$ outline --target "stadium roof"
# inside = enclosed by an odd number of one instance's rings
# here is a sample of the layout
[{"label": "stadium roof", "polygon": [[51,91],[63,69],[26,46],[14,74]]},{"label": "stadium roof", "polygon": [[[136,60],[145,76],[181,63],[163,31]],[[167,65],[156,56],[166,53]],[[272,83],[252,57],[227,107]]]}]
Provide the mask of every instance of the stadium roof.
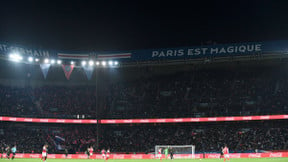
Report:
[{"label": "stadium roof", "polygon": [[141,3],[138,1],[131,2],[115,1],[114,2],[78,1],[73,0],[67,1],[30,1],[13,0],[9,1],[1,2],[0,9],[1,20],[0,27],[0,42],[4,42],[12,44],[19,44],[26,47],[73,51],[78,50],[95,50],[99,51],[130,50],[153,48],[164,48],[190,46],[205,44],[214,42],[219,43],[247,42],[254,41],[288,39],[288,25],[286,16],[288,11],[286,8],[288,1],[277,2],[271,1],[241,1],[237,2],[233,1],[217,1],[205,2],[199,1],[187,4],[183,2],[170,2],[166,1],[162,3],[150,2]]}]

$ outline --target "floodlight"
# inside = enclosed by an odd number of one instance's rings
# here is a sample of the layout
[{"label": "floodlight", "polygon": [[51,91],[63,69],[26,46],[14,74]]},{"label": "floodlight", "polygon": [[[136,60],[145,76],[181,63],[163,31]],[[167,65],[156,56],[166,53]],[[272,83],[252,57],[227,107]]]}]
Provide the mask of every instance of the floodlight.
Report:
[{"label": "floodlight", "polygon": [[28,61],[31,62],[33,62],[33,57],[28,57]]},{"label": "floodlight", "polygon": [[84,66],[86,65],[86,61],[82,61],[81,63],[83,67]]},{"label": "floodlight", "polygon": [[102,65],[105,66],[106,66],[106,61],[102,61]]},{"label": "floodlight", "polygon": [[90,67],[91,66],[95,63],[91,60],[89,62]]},{"label": "floodlight", "polygon": [[9,58],[13,61],[17,62],[22,60],[24,58],[22,56],[17,53],[13,53],[9,55]]},{"label": "floodlight", "polygon": [[49,63],[49,59],[45,58],[47,59],[44,59],[44,63],[47,64]]}]

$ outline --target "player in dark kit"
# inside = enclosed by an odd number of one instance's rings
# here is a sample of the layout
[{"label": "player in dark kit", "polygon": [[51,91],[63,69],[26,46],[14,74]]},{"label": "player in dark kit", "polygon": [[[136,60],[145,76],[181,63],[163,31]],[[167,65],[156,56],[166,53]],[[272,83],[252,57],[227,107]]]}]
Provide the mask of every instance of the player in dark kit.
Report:
[{"label": "player in dark kit", "polygon": [[7,159],[10,159],[11,150],[9,146],[7,146],[6,149],[6,155]]},{"label": "player in dark kit", "polygon": [[89,147],[88,147],[85,152],[85,155],[86,153],[88,160],[90,158]]},{"label": "player in dark kit", "polygon": [[171,146],[169,149],[170,157],[170,159],[173,160],[174,159],[173,154],[174,154],[173,149]]},{"label": "player in dark kit", "polygon": [[223,147],[221,147],[220,158],[220,159],[224,157],[223,151]]},{"label": "player in dark kit", "polygon": [[68,151],[66,147],[65,149],[65,158],[69,157],[68,156]]}]

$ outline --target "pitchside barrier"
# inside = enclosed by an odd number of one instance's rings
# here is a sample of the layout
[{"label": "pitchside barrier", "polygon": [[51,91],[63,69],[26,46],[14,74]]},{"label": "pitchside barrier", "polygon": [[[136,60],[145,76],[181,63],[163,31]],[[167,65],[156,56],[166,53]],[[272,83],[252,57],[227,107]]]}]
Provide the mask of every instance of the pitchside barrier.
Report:
[{"label": "pitchside barrier", "polygon": [[41,118],[32,118],[12,117],[0,116],[0,121],[19,122],[25,122],[46,123],[54,123],[75,124],[98,124],[96,123],[103,124],[123,124],[144,123],[174,123],[195,122],[208,122],[229,121],[241,121],[262,120],[271,120],[288,119],[288,114],[284,114],[282,115],[273,115],[251,116],[239,116],[217,117],[211,117],[189,118],[171,118],[149,119],[105,119],[101,120],[91,119],[93,120],[87,119],[63,119]]},{"label": "pitchside barrier", "polygon": [[[279,158],[284,157],[288,157],[288,152],[275,152],[273,153],[233,153],[229,154],[231,159],[232,158],[269,158],[275,157]],[[112,159],[155,159],[155,155],[153,154],[111,154],[109,158]],[[87,159],[87,155],[85,154],[68,154],[67,157],[63,154],[48,154],[48,159]],[[211,158],[220,158],[220,154],[195,154],[194,158],[196,159]],[[41,158],[42,154],[29,154],[17,153],[15,158]],[[173,156],[176,159],[184,159],[191,158],[191,154],[178,154]],[[101,154],[95,154],[91,156],[90,155],[90,159],[103,159]],[[162,155],[162,158],[164,158],[164,155]],[[6,157],[6,154],[3,156]]]}]

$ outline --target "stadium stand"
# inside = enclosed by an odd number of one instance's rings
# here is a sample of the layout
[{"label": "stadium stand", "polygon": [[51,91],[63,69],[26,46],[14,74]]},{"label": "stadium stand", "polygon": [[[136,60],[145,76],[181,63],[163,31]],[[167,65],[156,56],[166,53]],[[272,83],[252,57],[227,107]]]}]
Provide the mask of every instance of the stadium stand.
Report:
[{"label": "stadium stand", "polygon": [[[279,72],[279,67],[275,68],[260,67],[254,68],[247,68],[244,70],[239,67],[231,69],[220,68],[214,69],[199,69],[174,73],[153,75],[145,78],[138,78],[131,80],[113,81],[98,85],[98,94],[96,99],[96,85],[90,85],[85,86],[77,85],[70,86],[58,85],[50,85],[34,87],[28,86],[23,87],[5,86],[1,85],[0,95],[1,115],[44,117],[75,118],[79,115],[85,115],[85,118],[100,118],[165,118],[188,117],[230,116],[284,114],[288,112],[287,101],[288,94],[287,74]],[[96,101],[99,110],[97,115],[96,106]]]},{"label": "stadium stand", "polygon": [[[102,126],[99,130],[99,149],[104,148],[110,148],[112,152],[137,153],[141,152],[150,153],[154,151],[155,145],[167,144],[176,145],[183,145],[192,144],[196,145],[197,152],[219,152],[223,146],[223,143],[227,143],[230,147],[231,152],[255,152],[257,150],[267,151],[272,150],[288,150],[287,121],[255,121],[253,122],[234,122],[229,124],[225,123],[183,124],[159,124],[155,125],[151,124],[144,125]],[[64,125],[62,126],[50,124],[46,125],[32,124],[6,124],[1,127],[3,133],[0,136],[2,146],[7,144],[11,145],[16,143],[20,152],[30,153],[32,152],[37,153],[41,152],[42,143],[48,142],[50,147],[49,150],[50,153],[63,153],[56,143],[56,136],[64,138],[63,147],[68,148],[70,153],[83,152],[90,146],[96,147],[97,135],[97,130],[95,126],[91,125]]]},{"label": "stadium stand", "polygon": [[[25,80],[24,85],[20,86],[5,82],[5,79],[17,79],[17,77],[0,74],[0,116],[59,118],[84,118],[111,119],[154,118],[201,117],[232,116],[286,114],[288,110],[287,104],[288,90],[286,64],[256,65],[252,62],[247,65],[229,65],[214,66],[206,65],[187,68],[187,65],[178,65],[170,71],[168,67],[147,67],[132,69],[115,69],[106,76],[100,73],[98,83],[96,77],[90,81],[84,81],[85,85],[74,83],[73,78],[81,79],[80,71],[76,71],[71,77],[71,81],[56,80],[54,84],[50,82],[56,78],[52,72],[59,73],[56,68],[52,68],[50,73],[45,81],[34,78],[34,74],[30,67],[22,69],[30,74]],[[218,152],[223,144],[227,143],[232,152],[255,152],[255,150],[288,150],[287,127],[287,120],[281,121],[260,121],[221,123],[209,124],[205,123],[159,124],[144,124],[140,126],[136,124],[127,125],[100,125],[98,129],[95,125],[73,125],[25,123],[1,122],[0,141],[2,147],[16,143],[19,151],[27,153],[40,153],[42,145],[46,142],[50,143],[49,153],[64,153],[56,143],[56,136],[66,139],[62,144],[68,148],[70,153],[84,152],[87,147],[91,145],[98,149],[111,148],[111,152],[142,152],[149,153],[154,152],[155,145],[175,145],[196,144],[196,152]],[[115,77],[120,72],[121,76]]]}]

